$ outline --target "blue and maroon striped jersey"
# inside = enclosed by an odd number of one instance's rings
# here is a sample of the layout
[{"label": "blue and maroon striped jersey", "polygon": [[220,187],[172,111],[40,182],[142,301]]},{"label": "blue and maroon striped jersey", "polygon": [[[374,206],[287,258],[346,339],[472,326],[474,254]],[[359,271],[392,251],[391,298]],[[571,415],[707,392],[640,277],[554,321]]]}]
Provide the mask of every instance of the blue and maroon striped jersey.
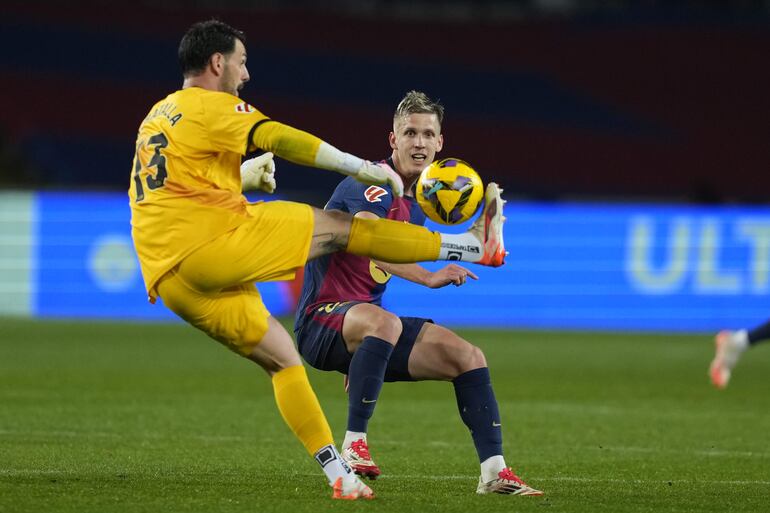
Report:
[{"label": "blue and maroon striped jersey", "polygon": [[[295,324],[295,329],[302,324],[306,311],[322,304],[350,301],[364,301],[379,305],[391,275],[378,267],[369,258],[342,252],[337,252],[309,261],[304,268],[304,283],[297,309]],[[394,197],[389,186],[365,185],[348,176],[339,184],[325,207],[326,210],[336,209],[353,214],[363,211],[371,212],[382,218],[408,222],[422,226],[425,221],[425,216],[414,198],[405,196],[400,198]],[[393,162],[388,158],[387,163],[393,168]]]}]

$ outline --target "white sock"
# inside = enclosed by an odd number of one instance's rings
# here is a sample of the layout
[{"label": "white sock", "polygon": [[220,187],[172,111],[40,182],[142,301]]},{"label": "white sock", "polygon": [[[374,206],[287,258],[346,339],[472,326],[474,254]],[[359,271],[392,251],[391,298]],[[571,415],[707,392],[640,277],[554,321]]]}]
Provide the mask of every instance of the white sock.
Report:
[{"label": "white sock", "polygon": [[338,478],[348,479],[349,477],[354,475],[348,465],[343,461],[334,445],[328,445],[323,447],[315,453],[314,457],[321,467],[326,475],[330,485],[333,485]]},{"label": "white sock", "polygon": [[484,483],[497,479],[499,472],[506,468],[506,464],[503,455],[496,455],[488,458],[481,463],[481,476]]},{"label": "white sock", "polygon": [[469,262],[478,262],[483,256],[483,247],[480,241],[474,235],[469,232],[458,234],[451,234],[441,233],[441,245],[438,260],[451,260]]},{"label": "white sock", "polygon": [[736,344],[741,350],[745,350],[749,346],[748,335],[747,330],[744,329],[733,332],[732,335],[733,340]]},{"label": "white sock", "polygon": [[367,440],[367,434],[362,432],[358,432],[346,431],[344,439],[342,446],[343,450],[349,448],[352,444],[354,442],[358,440],[363,439],[365,443]]}]

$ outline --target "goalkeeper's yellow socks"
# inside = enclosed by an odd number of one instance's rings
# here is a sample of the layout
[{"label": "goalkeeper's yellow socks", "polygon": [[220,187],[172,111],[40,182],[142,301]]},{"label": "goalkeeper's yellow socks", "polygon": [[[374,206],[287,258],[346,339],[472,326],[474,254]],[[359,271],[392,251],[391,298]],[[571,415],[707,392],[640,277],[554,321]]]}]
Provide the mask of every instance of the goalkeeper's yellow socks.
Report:
[{"label": "goalkeeper's yellow socks", "polygon": [[307,377],[306,369],[301,365],[286,368],[275,374],[272,379],[275,397],[278,408],[282,416],[295,435],[303,444],[308,453],[315,458],[332,484],[340,477],[347,479],[350,474],[349,468],[344,464],[334,444],[330,427]]},{"label": "goalkeeper's yellow socks", "polygon": [[283,418],[295,435],[303,444],[309,455],[313,455],[321,448],[334,442],[330,427],[313,390],[308,380],[305,368],[301,365],[284,368],[275,374],[272,379],[276,403]]},{"label": "goalkeeper's yellow socks", "polygon": [[458,234],[449,234],[433,232],[422,226],[385,219],[367,219],[354,217],[352,223],[346,252],[392,263],[407,263],[442,260],[461,260],[465,262],[479,262],[485,255],[483,244],[472,231]]},{"label": "goalkeeper's yellow socks", "polygon": [[421,226],[408,223],[384,219],[368,219],[353,217],[346,253],[347,252],[393,263],[410,263],[422,261],[433,261],[438,259],[441,241],[440,235]]}]

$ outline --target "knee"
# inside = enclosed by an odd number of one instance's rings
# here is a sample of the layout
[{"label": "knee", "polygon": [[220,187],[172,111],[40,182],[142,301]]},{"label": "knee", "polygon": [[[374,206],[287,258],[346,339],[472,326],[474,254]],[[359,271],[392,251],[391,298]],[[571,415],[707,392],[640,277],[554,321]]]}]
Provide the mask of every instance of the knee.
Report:
[{"label": "knee", "polygon": [[469,343],[470,348],[467,359],[469,368],[467,370],[471,370],[479,368],[487,367],[487,363],[483,351],[479,348]]},{"label": "knee", "polygon": [[395,345],[401,335],[403,328],[402,323],[399,317],[389,312],[383,310],[377,315],[371,317],[370,335],[377,337]]},{"label": "knee", "polygon": [[487,367],[487,363],[483,351],[479,348],[467,342],[462,351],[453,351],[449,353],[448,358],[454,369],[454,375],[452,379],[466,372],[477,369]]}]

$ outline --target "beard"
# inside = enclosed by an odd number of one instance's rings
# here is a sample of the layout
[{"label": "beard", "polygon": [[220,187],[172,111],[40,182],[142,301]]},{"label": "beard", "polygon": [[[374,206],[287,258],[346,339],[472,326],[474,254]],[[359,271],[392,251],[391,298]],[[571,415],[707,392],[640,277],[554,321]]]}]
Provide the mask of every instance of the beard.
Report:
[{"label": "beard", "polygon": [[221,82],[222,86],[221,89],[225,92],[229,93],[235,96],[239,96],[239,92],[243,87],[244,83],[238,79],[234,77],[226,68],[222,75]]}]

